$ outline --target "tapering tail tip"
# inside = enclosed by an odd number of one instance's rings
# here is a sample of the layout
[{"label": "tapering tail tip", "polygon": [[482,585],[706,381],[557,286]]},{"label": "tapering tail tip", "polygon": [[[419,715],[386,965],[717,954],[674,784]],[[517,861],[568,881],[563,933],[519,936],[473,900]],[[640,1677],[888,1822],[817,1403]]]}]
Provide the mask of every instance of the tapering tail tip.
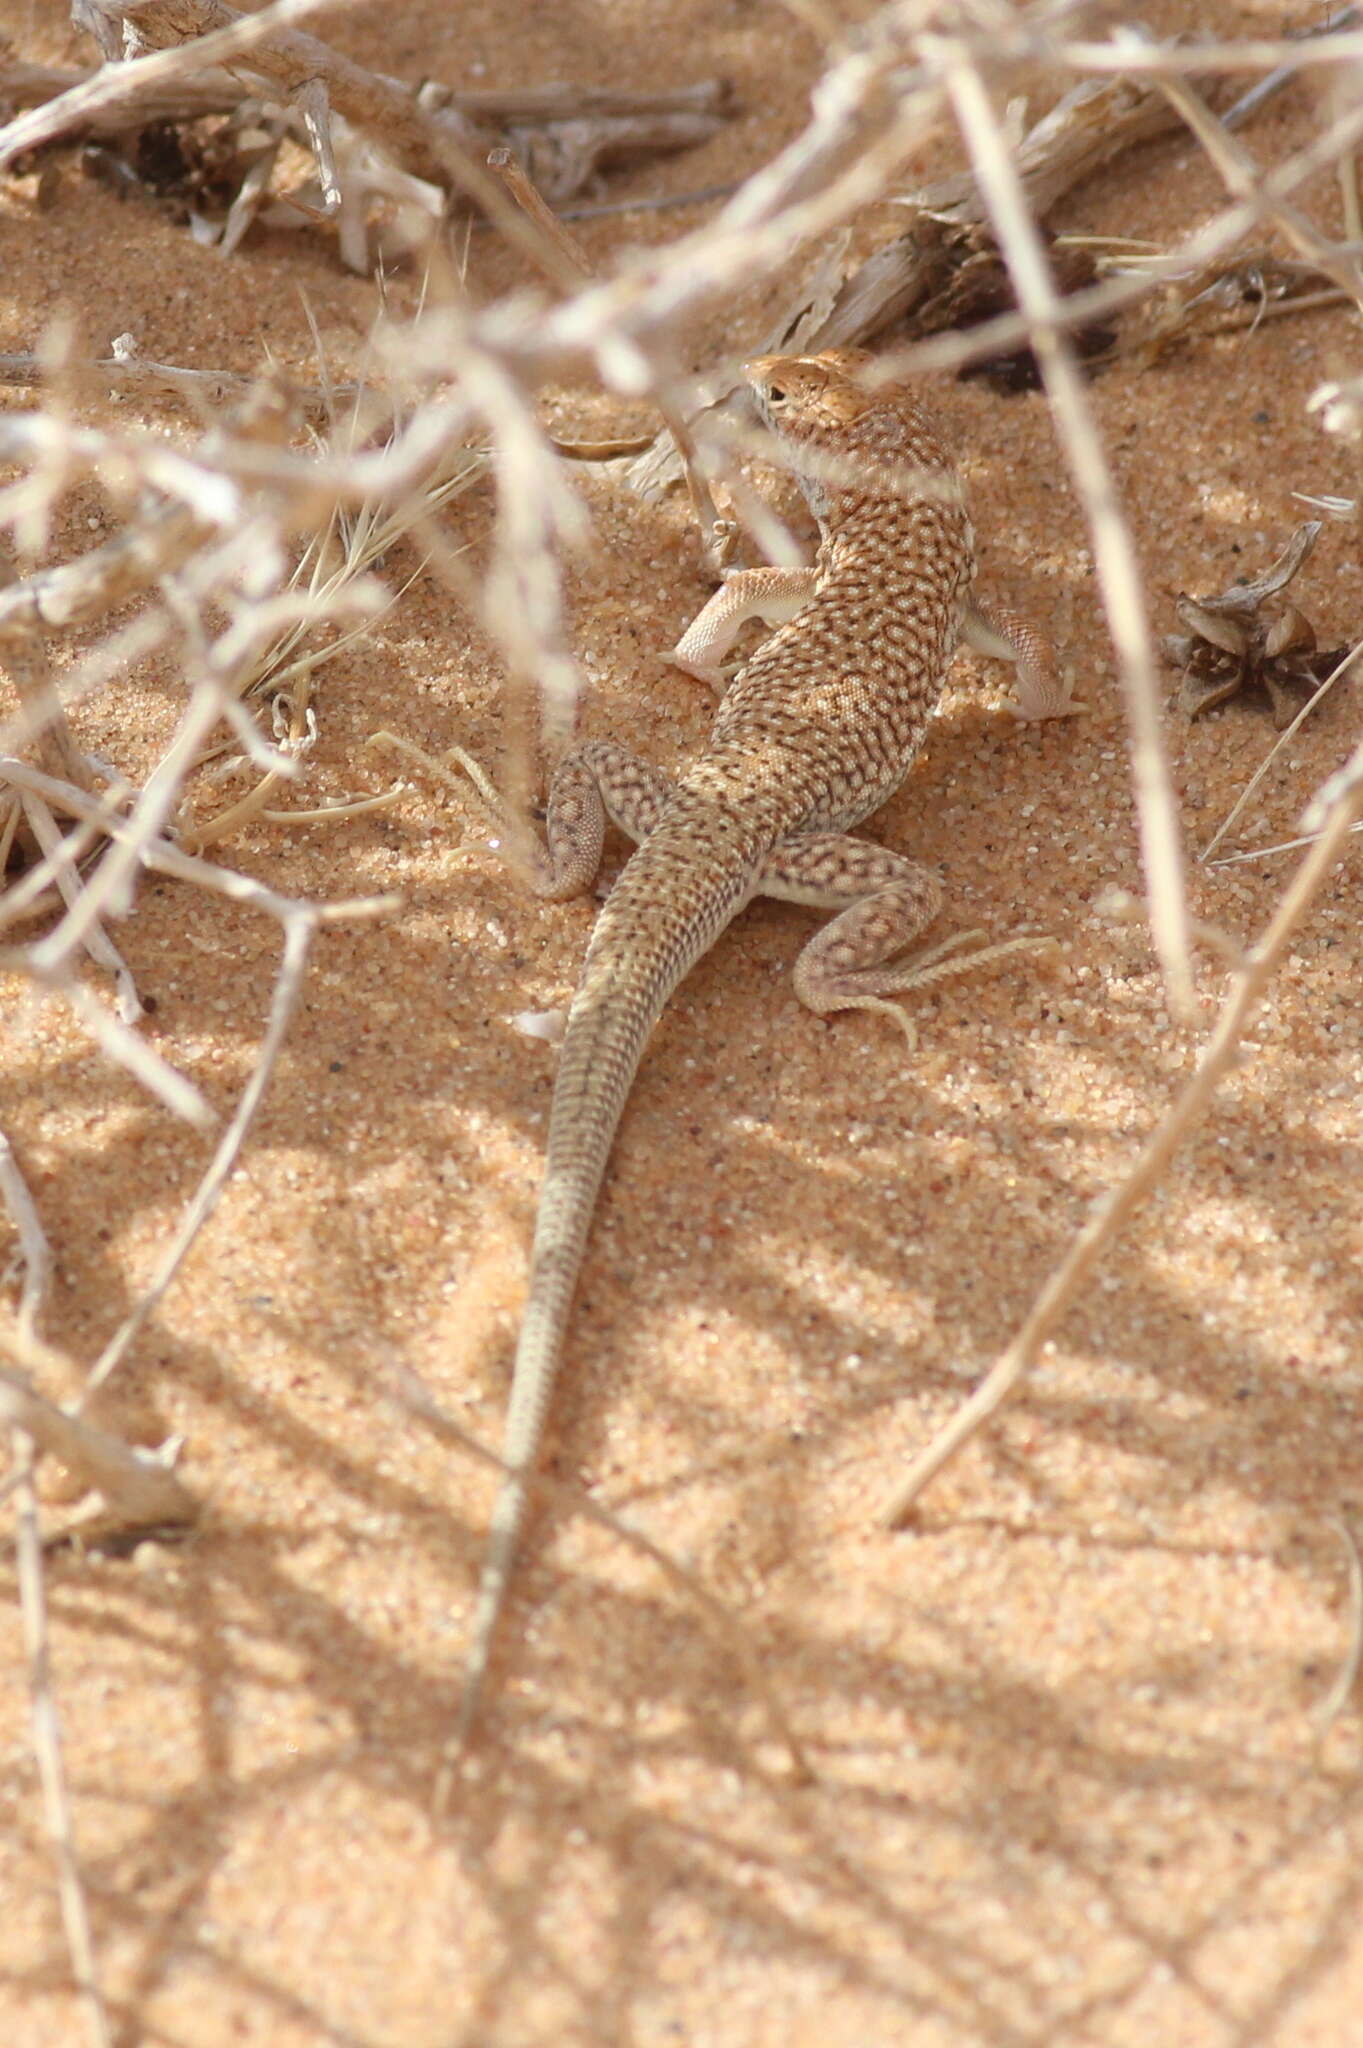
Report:
[{"label": "tapering tail tip", "polygon": [[481,1572],[471,1631],[471,1642],[460,1700],[438,1780],[437,1798],[468,1751],[477,1727],[498,1628],[510,1584],[517,1542],[529,1500],[529,1475],[524,1469],[507,1475],[495,1506],[487,1554]]},{"label": "tapering tail tip", "polygon": [[485,1571],[477,1608],[473,1645],[465,1672],[463,1686],[451,1732],[443,1748],[432,1795],[432,1815],[439,1820],[448,1810],[453,1785],[469,1758],[480,1717],[495,1628],[505,1584],[495,1589],[488,1585],[489,1574]]}]

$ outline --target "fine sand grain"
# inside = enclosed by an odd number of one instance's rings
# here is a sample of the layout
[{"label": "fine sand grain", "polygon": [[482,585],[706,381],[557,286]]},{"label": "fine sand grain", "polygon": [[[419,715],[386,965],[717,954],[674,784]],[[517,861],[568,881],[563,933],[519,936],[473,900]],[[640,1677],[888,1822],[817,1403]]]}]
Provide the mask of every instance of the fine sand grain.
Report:
[{"label": "fine sand grain", "polygon": [[[1017,730],[998,666],[962,656],[923,760],[873,831],[945,868],[948,926],[1045,930],[1065,949],[923,993],[917,1055],[867,1017],[810,1018],[790,991],[806,913],[759,902],[694,972],[652,1042],[603,1197],[550,1436],[548,1469],[636,1524],[729,1607],[813,1767],[797,1786],[762,1695],[702,1608],[616,1535],[546,1510],[527,1541],[489,1700],[482,1761],[434,1821],[430,1797],[457,1694],[493,1479],[401,1399],[402,1373],[484,1444],[499,1440],[555,1057],[511,1019],[567,1001],[595,908],[528,898],[456,796],[416,775],[396,808],[334,825],[252,824],[214,853],[290,896],[401,895],[394,915],[320,933],[299,1011],[234,1180],[97,1413],[132,1442],[185,1436],[184,1475],[208,1505],[188,1544],[49,1560],[53,1677],[98,1957],[118,2041],[192,2048],[510,2048],[529,2043],[794,2048],[1339,2048],[1363,2037],[1363,1739],[1355,1701],[1322,1733],[1319,1711],[1350,1648],[1346,1523],[1363,1528],[1357,876],[1346,862],[1303,924],[1230,1085],[1075,1305],[1017,1400],[944,1472],[909,1533],[886,1535],[875,1510],[1010,1338],[1036,1291],[1191,1072],[1225,974],[1204,964],[1198,1023],[1172,1019],[1146,937],[1098,913],[1106,888],[1141,888],[1125,729],[1084,524],[1043,400],[950,381],[937,392],[967,470],[988,588],[1050,620],[1089,707],[1083,719]],[[1211,592],[1266,565],[1304,514],[1294,492],[1354,494],[1353,457],[1305,408],[1321,379],[1357,368],[1356,323],[1334,309],[1107,369],[1089,385],[1161,632],[1177,591]],[[252,373],[266,353],[310,379],[314,319],[336,377],[355,371],[376,301],[321,234],[258,231],[228,263],[150,205],[82,176],[68,153],[39,210],[36,176],[0,179],[0,348],[25,349],[66,309],[98,350],[127,330],[145,357]],[[800,129],[821,56],[809,28],[769,0],[450,7],[409,0],[311,24],[367,64],[477,84],[733,80],[742,112],[703,149],[613,177],[603,198],[679,193],[742,177]],[[93,1358],[151,1277],[211,1150],[101,1055],[58,1003],[33,1008],[10,986],[4,1122],[57,1257],[42,1334],[79,1362]],[[595,543],[569,570],[573,640],[593,683],[582,722],[668,765],[702,742],[707,693],[654,663],[708,594],[684,498],[649,504],[584,469]],[[315,685],[320,732],[299,804],[385,785],[374,729],[502,761],[502,665],[429,574]],[[259,913],[153,878],[117,936],[155,1012],[146,1034],[227,1115],[254,1062],[278,961],[278,930]],[[15,2048],[82,2041],[30,1745],[21,1623],[11,1594],[5,1624],[0,2040]],[[1221,181],[1190,138],[1147,147],[1066,201],[1056,226],[1169,240],[1223,203]],[[1190,726],[1167,684],[1164,729],[1189,848],[1204,845],[1273,740],[1263,709],[1241,701]],[[153,661],[77,715],[79,743],[137,778],[153,764],[183,701],[171,663]],[[1357,688],[1346,683],[1297,737],[1251,807],[1241,844],[1289,836],[1308,797],[1356,742]],[[1328,524],[1293,593],[1332,646],[1363,620],[1357,527]],[[1272,915],[1289,861],[1191,871],[1193,914],[1246,940]],[[771,286],[697,317],[685,348],[697,368],[759,337],[785,295]],[[1317,131],[1316,89],[1294,85],[1245,134],[1265,165]],[[580,222],[593,262],[695,226],[704,209]],[[633,432],[648,410],[567,386],[547,398],[560,434]],[[27,56],[91,62],[56,10],[9,2],[4,28]],[[480,232],[468,270],[480,302],[523,279],[519,256]],[[66,498],[53,560],[97,538],[99,501]],[[491,500],[474,491],[446,514],[447,536],[483,546]],[[1279,10],[1227,8],[1217,31],[1278,33]],[[1339,234],[1338,188],[1323,174],[1300,203]],[[945,131],[915,176],[960,165]],[[1170,4],[1157,29],[1206,18]]]}]

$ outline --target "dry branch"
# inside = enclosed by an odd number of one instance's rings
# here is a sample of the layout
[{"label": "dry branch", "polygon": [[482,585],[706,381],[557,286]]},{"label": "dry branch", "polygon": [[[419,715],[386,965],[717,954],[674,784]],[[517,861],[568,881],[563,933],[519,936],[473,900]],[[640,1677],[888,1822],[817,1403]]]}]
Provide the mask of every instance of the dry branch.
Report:
[{"label": "dry branch", "polygon": [[1211,1108],[1221,1083],[1237,1065],[1241,1040],[1291,940],[1342,851],[1363,803],[1363,749],[1362,745],[1317,799],[1314,810],[1328,804],[1324,818],[1306,819],[1320,830],[1260,939],[1246,952],[1193,1078],[1148,1139],[1126,1177],[1106,1195],[1036,1299],[1016,1337],[973,1394],[915,1461],[883,1511],[884,1522],[895,1528],[907,1521],[923,1492],[959,1449],[987,1423],[1019,1386],[1068,1307],[1138,1205],[1151,1193],[1180,1145]]},{"label": "dry branch", "polygon": [[[730,95],[722,80],[706,80],[666,93],[610,93],[560,84],[509,92],[457,93],[430,82],[417,87],[360,66],[318,38],[264,21],[247,40],[241,33],[252,21],[220,0],[79,0],[75,14],[110,61],[94,78],[44,73],[34,66],[0,65],[0,98],[34,109],[0,132],[0,167],[21,154],[79,134],[108,135],[146,122],[236,111],[246,97],[310,107],[314,143],[327,136],[334,115],[381,145],[397,167],[412,176],[467,193],[503,220],[496,189],[479,169],[489,147],[508,146],[526,161],[537,183],[557,200],[579,192],[602,168],[631,158],[691,148],[715,133],[729,113]],[[196,42],[228,32],[239,37],[222,73],[199,67],[143,67],[157,53],[191,51]],[[45,96],[58,77],[66,82],[55,98]]]}]

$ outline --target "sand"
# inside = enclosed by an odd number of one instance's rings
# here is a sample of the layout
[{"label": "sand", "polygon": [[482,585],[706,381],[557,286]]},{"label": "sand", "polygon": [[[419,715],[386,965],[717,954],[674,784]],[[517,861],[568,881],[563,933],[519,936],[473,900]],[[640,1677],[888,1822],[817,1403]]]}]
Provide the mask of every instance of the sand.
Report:
[{"label": "sand", "polygon": [[[962,656],[923,760],[874,832],[945,869],[949,924],[1054,932],[1064,951],[923,993],[917,1056],[871,1018],[811,1019],[790,991],[806,913],[758,904],[696,970],[655,1035],[603,1197],[551,1434],[547,1469],[636,1525],[722,1600],[808,1754],[814,1781],[797,1785],[762,1692],[702,1605],[621,1539],[564,1514],[539,1517],[518,1575],[480,1762],[436,1821],[430,1794],[455,1701],[492,1481],[399,1396],[404,1371],[485,1444],[499,1436],[555,1056],[511,1020],[567,1001],[594,909],[528,899],[454,795],[414,784],[393,811],[329,826],[251,826],[222,854],[287,894],[402,893],[399,913],[320,937],[301,1010],[234,1182],[100,1412],[138,1443],[178,1434],[207,1514],[188,1545],[50,1562],[53,1670],[101,1967],[121,2041],[195,2048],[512,2048],[524,2043],[1051,2048],[1334,2048],[1363,2036],[1363,1736],[1355,1700],[1322,1738],[1319,1712],[1349,1647],[1346,1523],[1362,1516],[1356,876],[1343,865],[1301,929],[1230,1086],[1065,1321],[1021,1397],[942,1475],[907,1534],[879,1528],[877,1506],[1009,1339],[1038,1288],[1189,1075],[1226,977],[1207,964],[1199,1024],[1172,1022],[1145,938],[1099,914],[1105,888],[1140,886],[1125,729],[1084,526],[1042,399],[946,383],[936,397],[964,454],[989,588],[1048,617],[1082,680],[1083,719],[1018,731],[998,666]],[[1355,461],[1304,409],[1321,378],[1357,367],[1349,318],[1335,310],[1106,371],[1091,387],[1162,631],[1177,590],[1210,591],[1269,560],[1304,513],[1293,492],[1353,494]],[[259,234],[228,264],[146,203],[121,201],[65,158],[46,212],[30,179],[0,180],[4,348],[28,347],[60,306],[78,308],[93,344],[130,329],[148,357],[251,372],[265,351],[311,375],[305,297],[342,374],[359,353],[375,302],[320,235]],[[411,3],[317,27],[387,71],[503,85],[563,76],[620,86],[725,73],[744,111],[704,150],[612,179],[607,197],[687,191],[743,174],[799,128],[819,59],[813,36],[769,0],[513,9]],[[58,1258],[43,1334],[87,1361],[149,1280],[210,1147],[109,1066],[57,1005],[29,1011],[12,991],[4,1120]],[[641,659],[671,641],[707,595],[683,503],[647,504],[587,474],[596,550],[572,570],[573,635],[595,683],[583,723],[671,764],[703,741],[706,693]],[[321,672],[307,802],[385,785],[391,766],[363,748],[376,726],[501,758],[500,666],[436,579],[424,575],[369,639]],[[147,1036],[227,1113],[251,1068],[279,954],[274,924],[169,882],[148,883],[119,939],[156,1011]],[[32,1757],[18,1607],[11,1588],[5,1630],[0,2039],[30,2048],[81,2041]],[[1219,181],[1191,143],[1161,144],[1079,193],[1060,225],[1165,239],[1215,211]],[[1273,740],[1264,711],[1241,702],[1190,726],[1168,682],[1165,734],[1190,849],[1204,844]],[[1253,803],[1245,844],[1283,836],[1357,736],[1349,686],[1300,733]],[[182,702],[177,675],[155,663],[79,715],[80,743],[144,773]],[[1363,586],[1354,528],[1329,522],[1295,593],[1330,645],[1358,631]],[[1244,940],[1263,928],[1291,866],[1280,856],[1190,878],[1194,913]],[[712,309],[687,342],[698,365],[761,333],[776,293]],[[1314,132],[1312,91],[1294,86],[1245,137],[1265,163]],[[694,211],[584,223],[593,258],[691,226]],[[89,45],[12,4],[7,30],[28,55],[89,62]],[[634,426],[639,413],[569,389],[551,399],[560,426]],[[513,285],[518,261],[485,235],[471,257],[480,295]],[[103,510],[77,492],[53,551],[88,546]],[[475,495],[449,514],[452,537],[482,539],[488,505]],[[1302,202],[1338,232],[1337,190],[1322,177]],[[1239,9],[1221,22],[1278,31],[1277,11]],[[922,175],[956,165],[944,136]]]}]

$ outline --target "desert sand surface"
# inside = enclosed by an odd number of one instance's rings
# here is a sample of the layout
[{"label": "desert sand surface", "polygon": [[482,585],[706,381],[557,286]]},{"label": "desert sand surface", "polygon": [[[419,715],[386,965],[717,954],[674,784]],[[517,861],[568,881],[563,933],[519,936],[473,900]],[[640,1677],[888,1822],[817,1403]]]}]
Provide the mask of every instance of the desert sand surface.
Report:
[{"label": "desert sand surface", "polygon": [[[871,830],[945,872],[945,926],[1054,933],[1059,953],[948,981],[916,997],[917,1051],[881,1019],[804,1013],[789,980],[809,914],[758,902],[691,975],[651,1042],[603,1193],[552,1423],[545,1469],[634,1525],[724,1604],[810,1763],[798,1783],[760,1684],[703,1605],[617,1536],[546,1502],[525,1543],[476,1761],[431,1810],[457,1694],[494,1481],[403,1396],[414,1375],[435,1409],[491,1447],[500,1437],[555,1056],[513,1020],[567,1003],[595,909],[529,897],[458,794],[413,774],[394,808],[334,824],[250,824],[214,855],[294,897],[401,896],[389,917],[320,933],[296,1021],[223,1201],[99,1405],[100,1420],[142,1445],[183,1435],[182,1473],[206,1504],[190,1541],[48,1560],[51,1654],[82,1869],[115,2039],[174,2048],[517,2048],[533,2043],[704,2048],[1339,2048],[1363,2038],[1363,1737],[1357,1697],[1321,1725],[1352,1631],[1345,1527],[1363,1520],[1357,862],[1343,862],[1301,926],[1220,1099],[1069,1311],[1018,1398],[944,1472],[903,1534],[879,1526],[880,1504],[1011,1337],[1039,1288],[1192,1072],[1227,974],[1204,955],[1196,1021],[1172,1016],[1145,931],[1102,915],[1105,890],[1141,888],[1126,724],[1086,526],[1043,397],[943,379],[932,390],[967,474],[987,590],[1037,611],[1076,670],[1083,717],[1019,729],[1001,666],[962,653],[922,760]],[[1161,632],[1178,591],[1211,592],[1272,559],[1314,495],[1356,493],[1356,454],[1306,408],[1321,380],[1357,369],[1356,321],[1336,307],[1110,366],[1088,386]],[[258,229],[229,261],[144,198],[123,198],[64,154],[40,205],[36,175],[0,177],[0,348],[28,349],[64,310],[99,349],[126,331],[150,359],[253,373],[267,355],[311,378],[314,320],[336,377],[360,364],[377,300],[324,234]],[[365,64],[478,85],[733,80],[739,111],[703,148],[611,176],[601,199],[679,194],[742,178],[801,128],[822,55],[811,26],[769,0],[580,0],[554,7],[403,0],[310,23]],[[3,1120],[57,1260],[41,1332],[77,1363],[94,1357],[153,1273],[212,1147],[108,1063],[64,1007],[7,982]],[[669,766],[704,742],[707,692],[655,663],[709,594],[684,496],[645,503],[609,469],[580,467],[593,542],[568,570],[574,644],[592,682],[581,723]],[[315,679],[318,732],[299,807],[392,781],[366,740],[379,726],[500,765],[506,735],[500,659],[435,574],[420,573],[397,605]],[[146,1035],[228,1115],[253,1066],[279,958],[278,928],[256,911],[150,878],[117,938],[154,1010]],[[0,2036],[12,2048],[83,2042],[34,1762],[19,1601],[6,1566]],[[1293,856],[1206,870],[1195,859],[1274,740],[1265,708],[1243,699],[1190,724],[1166,675],[1163,717],[1197,917],[1246,942],[1273,914]],[[1136,151],[1058,209],[1058,227],[1168,241],[1224,203],[1218,174],[1187,137]],[[78,742],[137,780],[158,756],[184,699],[173,662],[157,658],[75,711]],[[1250,803],[1240,846],[1290,837],[1308,798],[1357,741],[1357,685],[1345,683],[1301,730]],[[1355,524],[1333,519],[1293,591],[1330,646],[1360,631],[1363,578]],[[760,340],[781,296],[771,284],[698,316],[685,347],[697,369]],[[596,264],[695,227],[713,202],[578,223]],[[91,63],[59,6],[7,0],[0,27],[27,57]],[[568,384],[544,395],[560,434],[637,431],[648,411]],[[1264,164],[1320,126],[1315,87],[1298,81],[1244,132]],[[483,232],[469,240],[469,289],[483,302],[525,281],[522,258]],[[98,539],[104,510],[79,490],[64,500],[53,560]],[[475,490],[444,515],[453,544],[485,545],[491,499]],[[1280,31],[1268,6],[1217,9],[1217,31]],[[1323,172],[1299,200],[1341,233],[1337,185]],[[945,126],[913,174],[938,177],[962,162]],[[1172,3],[1146,17],[1165,32],[1205,18]],[[69,1488],[46,1466],[40,1491],[55,1523]],[[896,225],[884,206],[856,228],[868,248]]]}]

